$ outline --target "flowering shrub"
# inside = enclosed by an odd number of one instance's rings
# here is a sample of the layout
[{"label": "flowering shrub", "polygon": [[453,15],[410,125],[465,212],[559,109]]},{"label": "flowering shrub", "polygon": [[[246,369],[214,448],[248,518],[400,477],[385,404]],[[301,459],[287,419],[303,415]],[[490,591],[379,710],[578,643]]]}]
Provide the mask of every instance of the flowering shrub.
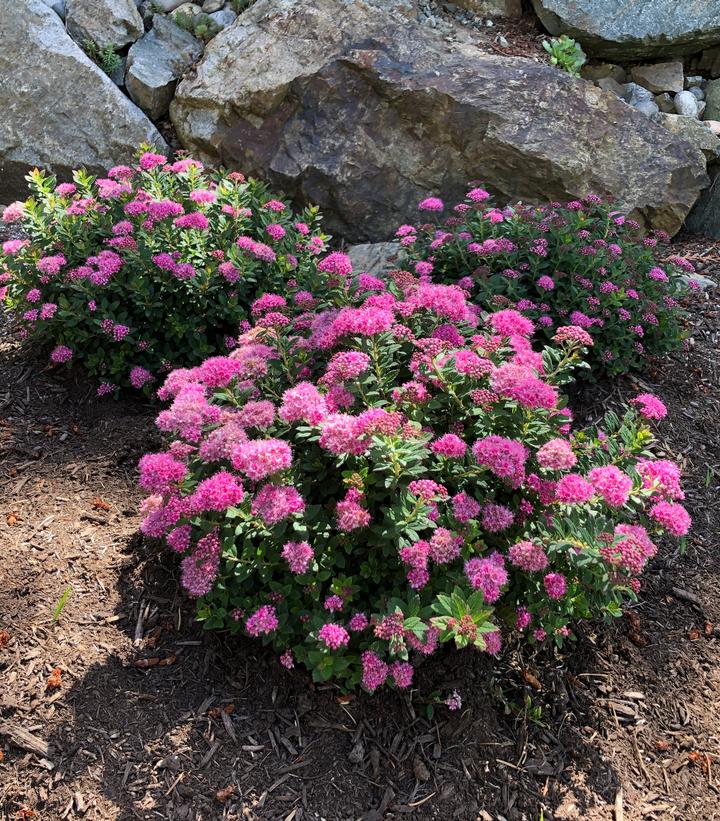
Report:
[{"label": "flowering shrub", "polygon": [[538,331],[549,341],[559,325],[572,324],[586,329],[595,340],[588,359],[594,373],[604,372],[613,375],[641,367],[645,356],[663,353],[678,346],[683,337],[678,299],[686,291],[680,272],[694,272],[690,262],[676,257],[663,264],[656,260],[657,245],[668,238],[661,230],[643,238],[638,223],[621,215],[592,195],[581,201],[538,207],[518,206],[501,210],[487,206],[488,193],[475,187],[449,218],[440,219],[446,205],[434,196],[419,203],[421,212],[434,214],[439,222],[417,226],[402,225],[396,233],[405,252],[405,266],[433,282],[457,283],[471,291],[475,300],[487,310],[510,304],[537,323]]},{"label": "flowering shrub", "polygon": [[251,307],[255,322],[230,354],[169,375],[159,394],[171,403],[156,421],[171,440],[166,451],[142,457],[139,483],[150,494],[143,506],[145,536],[162,538],[181,558],[182,584],[208,627],[241,630],[274,646],[286,668],[300,662],[312,669],[314,678],[374,690],[386,683],[410,687],[415,657],[432,654],[441,641],[498,653],[503,630],[518,630],[534,643],[549,637],[561,643],[573,619],[619,613],[621,601],[638,590],[638,576],[656,549],[652,539],[664,530],[682,537],[689,527],[677,466],[649,454],[653,438],[642,417],[664,416],[662,402],[645,394],[623,419],[608,414],[603,430],[571,434],[571,419],[558,390],[592,341],[586,330],[571,326],[556,329],[554,346],[537,354],[528,342],[534,323],[513,310],[496,311],[483,325],[460,287],[421,283],[406,272],[395,272],[385,283],[363,274],[354,279],[348,259],[337,253],[319,263],[332,280],[334,307],[328,308],[305,291],[263,297]]},{"label": "flowering shrub", "polygon": [[81,171],[74,173],[74,182],[57,184],[54,178],[35,170],[28,178],[35,195],[25,203],[14,203],[5,210],[3,220],[20,224],[28,238],[5,241],[0,258],[0,295],[17,316],[24,333],[52,346],[52,362],[78,362],[102,380],[99,393],[112,393],[117,386],[157,387],[163,374],[174,367],[196,363],[231,346],[251,300],[260,292],[282,288],[291,278],[305,284],[315,277],[315,256],[324,250],[326,238],[318,230],[319,217],[315,208],[295,216],[284,203],[272,198],[263,185],[236,173],[206,173],[200,163],[188,158],[169,164],[164,156],[145,152],[133,167],[119,166],[109,170],[106,179],[96,179]]}]

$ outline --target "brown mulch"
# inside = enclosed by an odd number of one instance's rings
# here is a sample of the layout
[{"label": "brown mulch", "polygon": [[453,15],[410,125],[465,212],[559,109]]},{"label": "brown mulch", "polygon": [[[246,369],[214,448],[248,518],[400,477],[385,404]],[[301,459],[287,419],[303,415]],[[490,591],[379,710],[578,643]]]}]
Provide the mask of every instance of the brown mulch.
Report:
[{"label": "brown mulch", "polygon": [[[0,819],[285,819],[483,819],[586,819],[591,820],[720,819],[720,538],[720,440],[716,434],[720,410],[720,289],[703,293],[693,301],[692,347],[638,378],[587,387],[574,399],[580,415],[588,420],[640,388],[658,392],[670,407],[670,419],[660,427],[667,453],[683,462],[694,531],[684,554],[668,543],[649,569],[639,603],[616,623],[581,625],[577,640],[561,653],[510,647],[496,664],[482,654],[445,652],[421,666],[412,699],[392,693],[343,699],[331,688],[314,688],[303,671],[284,672],[270,651],[252,642],[201,631],[179,591],[175,559],[137,537],[139,493],[134,483],[137,458],[160,443],[153,426],[154,408],[138,401],[97,402],[81,379],[73,381],[39,363],[18,342],[6,322],[0,330]],[[703,274],[720,279],[720,246],[689,239],[683,247],[703,263]],[[463,694],[463,708],[455,714],[438,705],[430,718],[427,704],[457,688]]]}]

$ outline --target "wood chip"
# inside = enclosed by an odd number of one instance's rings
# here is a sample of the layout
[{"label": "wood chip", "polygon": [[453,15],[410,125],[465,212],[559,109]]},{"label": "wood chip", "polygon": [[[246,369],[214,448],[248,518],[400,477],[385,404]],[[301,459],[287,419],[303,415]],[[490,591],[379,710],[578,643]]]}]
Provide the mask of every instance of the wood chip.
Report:
[{"label": "wood chip", "polygon": [[37,754],[47,759],[50,755],[51,749],[49,744],[42,739],[34,735],[18,725],[5,723],[0,726],[0,735],[6,735],[12,744],[19,748]]}]

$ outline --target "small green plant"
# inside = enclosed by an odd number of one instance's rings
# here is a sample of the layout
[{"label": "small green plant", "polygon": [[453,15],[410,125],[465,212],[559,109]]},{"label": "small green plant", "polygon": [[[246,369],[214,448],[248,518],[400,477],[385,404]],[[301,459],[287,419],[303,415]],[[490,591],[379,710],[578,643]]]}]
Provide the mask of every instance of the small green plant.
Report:
[{"label": "small green plant", "polygon": [[55,608],[53,614],[53,623],[57,623],[68,600],[73,591],[72,585],[69,584],[64,591]]},{"label": "small green plant", "polygon": [[238,15],[245,11],[249,8],[254,4],[255,0],[231,0],[230,5],[231,9]]},{"label": "small green plant", "polygon": [[222,26],[218,25],[215,21],[206,14],[201,13],[197,14],[191,14],[183,12],[177,12],[173,18],[175,23],[181,28],[195,36],[204,43],[208,42],[212,39],[222,30]]},{"label": "small green plant", "polygon": [[85,53],[109,76],[115,73],[122,65],[122,58],[117,52],[117,46],[110,44],[100,47],[93,40],[86,40],[84,46]]},{"label": "small green plant", "polygon": [[550,60],[551,64],[565,71],[574,77],[579,77],[580,70],[586,61],[586,56],[580,44],[573,39],[564,34],[557,38],[543,41],[543,47],[550,56]]}]

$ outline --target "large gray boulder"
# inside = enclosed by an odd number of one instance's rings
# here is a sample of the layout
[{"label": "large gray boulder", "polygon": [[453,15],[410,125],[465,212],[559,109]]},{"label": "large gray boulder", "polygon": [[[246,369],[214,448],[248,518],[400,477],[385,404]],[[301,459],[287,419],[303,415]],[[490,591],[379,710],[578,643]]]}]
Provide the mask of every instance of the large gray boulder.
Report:
[{"label": "large gray boulder", "polygon": [[189,66],[201,56],[203,49],[202,43],[188,32],[182,29],[168,17],[161,15],[156,15],[150,32],[133,44],[128,53],[125,85],[132,100],[143,109],[151,119],[156,120],[167,113],[177,82]]},{"label": "large gray boulder", "polygon": [[0,200],[5,202],[26,196],[24,177],[34,167],[46,168],[66,178],[74,167],[84,166],[93,172],[100,172],[112,165],[127,161],[140,143],[146,142],[164,148],[164,142],[153,125],[145,116],[82,51],[67,34],[59,17],[40,0],[16,0],[3,8],[0,30],[0,100],[4,101],[0,121]]},{"label": "large gray boulder", "polygon": [[65,19],[68,31],[74,40],[82,47],[89,41],[94,43],[100,48],[111,46],[121,48],[137,40],[144,32],[143,20],[133,0],[66,0]]},{"label": "large gray boulder", "polygon": [[549,32],[556,35],[564,33],[580,41],[585,51],[591,54],[621,61],[697,53],[720,42],[720,0],[595,0],[531,0],[542,23]]},{"label": "large gray boulder", "polygon": [[260,0],[208,45],[195,73],[179,84],[170,111],[180,142],[201,158],[266,178],[299,201],[315,202],[324,209],[329,226],[352,242],[385,239],[399,222],[416,217],[416,203],[430,192],[455,203],[463,197],[468,180],[480,179],[499,202],[571,198],[592,192],[613,196],[619,208],[635,210],[651,225],[675,233],[706,182],[703,155],[659,126],[650,122],[613,95],[544,64],[484,54],[470,44],[449,44],[429,29],[363,0]]}]

